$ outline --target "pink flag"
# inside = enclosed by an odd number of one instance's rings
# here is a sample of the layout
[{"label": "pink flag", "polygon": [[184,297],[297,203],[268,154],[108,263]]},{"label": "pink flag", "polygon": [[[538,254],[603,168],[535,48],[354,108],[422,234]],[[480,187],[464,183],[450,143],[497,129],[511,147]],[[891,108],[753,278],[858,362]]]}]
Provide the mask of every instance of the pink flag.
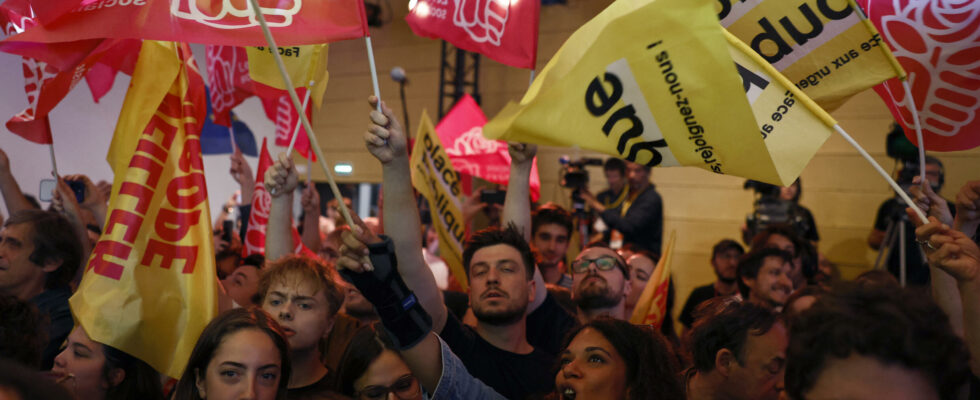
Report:
[{"label": "pink flag", "polygon": [[423,37],[443,39],[462,49],[483,54],[499,62],[521,68],[534,69],[536,60],[540,1],[536,0],[506,1],[494,0],[417,0],[405,19],[415,34]]},{"label": "pink flag", "polygon": [[211,101],[215,118],[215,123],[229,127],[231,123],[230,110],[252,95],[254,91],[253,84],[249,74],[247,55],[245,48],[234,46],[223,46],[211,45],[206,47],[206,60]]},{"label": "pink flag", "polygon": [[[264,109],[268,118],[275,122],[276,128],[275,144],[284,147],[288,147],[294,131],[299,126],[298,137],[294,147],[295,151],[304,156],[311,155],[311,162],[316,160],[309,141],[306,130],[302,125],[298,114],[286,91],[272,88],[265,85],[257,84],[255,86],[264,88],[257,91],[262,100]],[[306,87],[296,87],[296,93],[301,99],[305,97]],[[307,105],[306,114],[312,123],[312,103]],[[280,94],[275,97],[275,93]]]},{"label": "pink flag", "polygon": [[[5,42],[59,43],[96,38],[144,39],[226,45],[251,46],[267,45],[248,0],[33,0],[32,4],[38,15],[46,16],[43,25],[9,39]],[[368,36],[363,0],[259,0],[260,10],[280,45],[294,45],[323,43]]]},{"label": "pink flag", "polygon": [[86,82],[91,92],[96,103],[112,88],[116,75],[120,72],[124,73],[128,75],[132,75],[139,52],[143,41],[132,39],[124,39],[119,41],[107,51],[97,63],[91,67],[85,76]]},{"label": "pink flag", "polygon": [[[268,167],[272,165],[273,161],[267,149],[266,140],[263,139],[255,183],[250,214],[245,237],[243,241],[243,257],[255,254],[264,254],[266,237],[266,231],[271,203],[271,196],[264,188],[264,175]],[[313,252],[303,245],[301,237],[296,228],[292,228],[292,240],[295,245],[294,254],[316,257]]]},{"label": "pink flag", "polygon": [[908,98],[900,81],[893,79],[875,87],[876,92],[884,99],[895,119],[901,123],[910,141],[917,143],[911,110],[913,100],[918,111],[926,149],[936,151],[958,151],[980,146],[980,64],[980,2],[968,1],[918,0],[858,0],[859,4],[865,9],[898,60],[907,73],[913,99]]},{"label": "pink flag", "polygon": [[[506,142],[498,140],[489,140],[483,137],[482,130],[487,120],[479,106],[469,94],[465,94],[435,128],[456,171],[464,175],[475,176],[490,182],[504,185],[508,184],[511,159]],[[535,158],[533,164],[530,179],[532,201],[537,201],[540,196],[540,182]]]}]

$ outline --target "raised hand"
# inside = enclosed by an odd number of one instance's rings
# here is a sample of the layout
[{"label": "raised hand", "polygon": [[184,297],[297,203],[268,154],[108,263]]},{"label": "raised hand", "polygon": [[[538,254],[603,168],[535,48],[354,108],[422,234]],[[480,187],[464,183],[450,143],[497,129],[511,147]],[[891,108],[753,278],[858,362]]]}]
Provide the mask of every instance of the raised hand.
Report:
[{"label": "raised hand", "polygon": [[929,181],[926,179],[925,185],[921,185],[921,176],[916,176],[913,180],[913,184],[909,191],[917,207],[929,216],[936,217],[940,222],[952,226],[953,218],[946,201],[933,191]]},{"label": "raised hand", "polygon": [[286,153],[280,153],[277,161],[266,170],[264,181],[265,188],[273,198],[292,193],[298,185],[298,174],[296,170],[292,159]]},{"label": "raised hand", "polygon": [[235,181],[239,183],[242,194],[242,204],[251,204],[252,193],[254,190],[254,175],[249,165],[241,151],[237,149],[230,157],[231,164],[229,172]]},{"label": "raised hand", "polygon": [[407,138],[399,122],[390,109],[381,101],[382,113],[375,109],[378,101],[375,96],[370,96],[368,100],[372,108],[370,115],[371,122],[364,136],[365,143],[368,150],[373,155],[383,164],[387,164],[396,158],[403,157],[407,158]]},{"label": "raised hand", "polygon": [[917,240],[922,245],[930,264],[942,269],[961,282],[975,282],[980,276],[980,247],[963,233],[951,228],[947,224],[942,224],[934,217],[929,217],[929,224],[923,224],[919,221],[914,219],[918,226],[915,231]]},{"label": "raised hand", "polygon": [[381,242],[381,238],[374,234],[356,214],[350,214],[355,224],[350,230],[346,229],[342,232],[341,237],[343,243],[339,249],[340,257],[336,264],[337,269],[347,269],[359,273],[372,270],[373,269],[367,257],[368,253],[367,245]]},{"label": "raised hand", "polygon": [[519,143],[515,143],[508,143],[508,151],[511,157],[513,163],[530,163],[536,154],[537,146],[533,144]]},{"label": "raised hand", "polygon": [[308,215],[312,214],[319,216],[320,214],[320,197],[318,192],[315,187],[311,184],[303,190],[301,198],[301,205],[304,211]]},{"label": "raised hand", "polygon": [[956,197],[955,201],[957,214],[955,220],[956,226],[961,229],[975,231],[978,224],[980,224],[980,180],[968,182],[962,187]]}]

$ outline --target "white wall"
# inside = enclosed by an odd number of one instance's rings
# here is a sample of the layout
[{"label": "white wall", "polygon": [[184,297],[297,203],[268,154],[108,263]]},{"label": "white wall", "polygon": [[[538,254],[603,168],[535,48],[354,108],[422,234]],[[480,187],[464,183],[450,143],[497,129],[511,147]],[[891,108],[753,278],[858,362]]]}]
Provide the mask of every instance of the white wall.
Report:
[{"label": "white wall", "polygon": [[[50,114],[56,158],[60,175],[84,173],[95,181],[103,180],[111,181],[112,173],[105,159],[130,80],[130,76],[119,74],[111,91],[101,99],[99,104],[94,103],[90,90],[81,82]],[[40,179],[51,178],[51,164],[48,147],[27,141],[3,128],[0,137],[0,147],[10,158],[13,173],[24,192],[37,196]],[[5,90],[0,97],[0,121],[4,122],[27,106],[20,57],[0,52],[0,75],[5,77],[2,84]],[[212,217],[217,213],[221,206],[239,186],[228,174],[230,163],[228,155],[204,156],[205,171]],[[260,101],[253,96],[233,110],[239,118],[247,123],[255,135],[259,147],[263,136],[269,136],[270,151],[275,154],[282,150],[274,146],[274,124],[266,118]],[[204,66],[204,46],[192,45],[199,66]],[[257,163],[257,158],[247,157],[254,171]],[[9,216],[4,203],[0,207],[5,216]]]}]

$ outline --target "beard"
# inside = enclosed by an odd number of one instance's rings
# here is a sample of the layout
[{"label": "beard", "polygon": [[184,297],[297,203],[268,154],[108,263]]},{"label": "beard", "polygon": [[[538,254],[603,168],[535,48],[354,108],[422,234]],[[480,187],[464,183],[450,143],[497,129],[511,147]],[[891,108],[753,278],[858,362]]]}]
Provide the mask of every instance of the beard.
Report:
[{"label": "beard", "polygon": [[610,289],[607,283],[600,277],[601,284],[597,283],[592,283],[578,290],[574,294],[574,299],[577,306],[583,310],[588,310],[610,308],[619,304],[621,297],[614,294]]},{"label": "beard", "polygon": [[472,308],[475,317],[481,323],[497,326],[504,326],[513,324],[521,320],[524,316],[527,310],[528,303],[513,302],[507,303],[503,309],[488,310],[479,302],[475,302]]}]

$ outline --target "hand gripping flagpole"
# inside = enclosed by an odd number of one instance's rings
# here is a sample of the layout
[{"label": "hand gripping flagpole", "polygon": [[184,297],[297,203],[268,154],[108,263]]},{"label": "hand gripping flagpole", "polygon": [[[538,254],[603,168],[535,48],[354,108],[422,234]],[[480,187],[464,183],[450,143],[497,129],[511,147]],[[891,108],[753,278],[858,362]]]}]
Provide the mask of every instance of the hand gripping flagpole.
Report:
[{"label": "hand gripping flagpole", "polygon": [[916,131],[917,146],[919,153],[919,168],[920,182],[923,186],[926,184],[925,169],[925,153],[922,130],[918,113],[917,107],[915,103],[907,77],[901,80],[913,119],[914,127]]},{"label": "hand gripping flagpole", "polygon": [[919,209],[908,195],[874,159],[845,131],[841,128],[839,124],[834,124],[833,129],[858,151],[860,155],[868,161],[872,166],[889,184],[892,188],[909,207],[913,210],[923,223],[929,222],[925,214]]},{"label": "hand gripping flagpole", "polygon": [[[287,91],[294,106],[297,110],[302,124],[305,129],[312,148],[316,154],[320,165],[326,174],[329,185],[334,196],[338,199],[343,198],[332,174],[325,160],[313,129],[306,115],[305,110],[301,103],[290,78],[270,30],[264,17],[259,11],[257,0],[248,0],[260,25],[266,40],[272,52],[278,68],[286,86]],[[348,209],[343,201],[339,201],[339,208],[347,224],[353,229],[355,225]],[[376,94],[378,91],[377,86],[375,88]]]}]

